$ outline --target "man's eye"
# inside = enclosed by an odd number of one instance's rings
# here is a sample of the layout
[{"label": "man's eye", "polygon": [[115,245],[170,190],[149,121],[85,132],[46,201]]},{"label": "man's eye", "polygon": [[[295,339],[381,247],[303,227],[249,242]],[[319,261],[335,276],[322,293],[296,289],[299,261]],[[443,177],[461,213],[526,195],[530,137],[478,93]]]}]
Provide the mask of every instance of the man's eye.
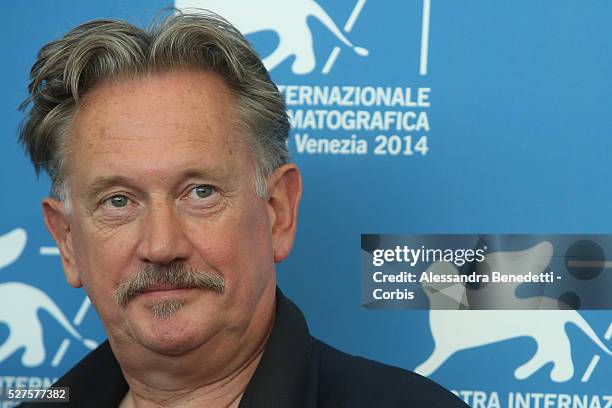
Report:
[{"label": "man's eye", "polygon": [[213,187],[209,185],[200,185],[198,186],[193,188],[191,191],[190,195],[194,198],[207,198],[211,196],[215,191],[214,187]]},{"label": "man's eye", "polygon": [[124,195],[116,195],[112,196],[104,201],[107,203],[111,206],[115,208],[121,208],[127,206],[129,199]]}]

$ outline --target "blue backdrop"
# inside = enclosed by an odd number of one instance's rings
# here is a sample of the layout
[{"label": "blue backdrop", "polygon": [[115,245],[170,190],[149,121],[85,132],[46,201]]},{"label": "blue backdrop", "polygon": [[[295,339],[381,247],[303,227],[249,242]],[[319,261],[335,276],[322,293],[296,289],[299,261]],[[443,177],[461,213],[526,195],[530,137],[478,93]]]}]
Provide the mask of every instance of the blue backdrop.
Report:
[{"label": "blue backdrop", "polygon": [[[428,234],[433,233],[498,234],[611,233],[612,218],[608,217],[612,193],[607,181],[612,179],[609,101],[612,97],[611,2],[603,1],[410,0],[406,1],[343,0],[260,1],[177,1],[178,7],[199,6],[219,11],[245,32],[258,50],[287,99],[294,129],[288,141],[293,157],[303,172],[304,190],[297,241],[292,256],[277,268],[280,286],[303,309],[313,334],[343,350],[413,370],[431,356],[435,349],[428,311],[374,311],[361,308],[360,233]],[[54,244],[43,224],[39,202],[50,190],[47,178],[38,179],[15,138],[22,115],[16,108],[26,95],[28,72],[41,46],[78,24],[94,18],[122,18],[145,26],[170,1],[90,2],[67,0],[59,2],[13,2],[5,5],[2,35],[4,93],[0,101],[0,178],[3,188],[0,215],[0,387],[45,384],[64,373],[89,350],[68,333],[51,306],[39,310],[40,304],[55,305],[78,332],[101,343],[105,335],[83,292],[66,286]],[[486,345],[477,342],[493,329],[484,318],[480,325],[459,330],[456,335],[475,339],[472,347],[462,348],[425,374],[462,395],[472,407],[612,406],[612,359],[574,324],[560,331],[569,339],[573,371],[569,379],[555,379],[550,370],[567,352],[544,340],[542,332],[517,330]],[[612,347],[612,312],[580,312],[607,347]],[[544,332],[553,333],[556,319],[537,311],[518,316],[499,311],[494,320],[512,322],[524,320],[540,322]],[[547,353],[551,361],[525,378],[514,372],[538,351]],[[22,347],[8,354],[6,344],[12,331],[21,330]],[[29,347],[46,352],[38,361],[23,361],[23,351]]]}]

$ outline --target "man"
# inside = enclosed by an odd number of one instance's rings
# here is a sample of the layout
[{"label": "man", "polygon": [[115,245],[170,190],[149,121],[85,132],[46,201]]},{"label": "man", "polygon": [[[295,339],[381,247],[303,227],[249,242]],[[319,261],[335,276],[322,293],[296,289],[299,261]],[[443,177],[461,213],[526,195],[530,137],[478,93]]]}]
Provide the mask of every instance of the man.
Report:
[{"label": "man", "polygon": [[43,200],[44,222],[58,244],[67,281],[71,286],[85,288],[105,327],[109,339],[55,384],[70,387],[71,405],[87,407],[357,407],[361,406],[444,407],[465,406],[450,393],[416,374],[344,354],[311,337],[301,312],[276,287],[274,264],[288,257],[295,235],[302,180],[298,168],[288,161],[286,141],[289,128],[283,100],[259,59],[239,32],[217,15],[203,14],[175,14],[147,32],[121,21],[94,21],[77,27],[62,38],[43,47],[31,72],[30,96],[23,106],[31,106],[20,136],[37,170],[44,169],[52,179],[52,197]]}]

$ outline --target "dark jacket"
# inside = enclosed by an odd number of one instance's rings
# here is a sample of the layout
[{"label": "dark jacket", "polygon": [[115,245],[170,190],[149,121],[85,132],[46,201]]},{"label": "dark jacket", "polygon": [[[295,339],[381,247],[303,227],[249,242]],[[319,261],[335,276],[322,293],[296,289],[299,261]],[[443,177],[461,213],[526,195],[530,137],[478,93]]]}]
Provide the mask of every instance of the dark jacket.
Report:
[{"label": "dark jacket", "polygon": [[[323,408],[340,407],[353,408],[366,407],[383,408],[387,407],[450,408],[467,406],[451,393],[435,383],[415,373],[344,353],[310,336],[305,320],[300,310],[277,289],[277,310],[275,323],[261,360],[240,402],[239,408]],[[70,407],[116,408],[129,389],[108,342],[104,342],[60,379],[54,386],[70,386]],[[42,403],[30,403],[21,406],[47,408],[68,406],[66,404]]]}]

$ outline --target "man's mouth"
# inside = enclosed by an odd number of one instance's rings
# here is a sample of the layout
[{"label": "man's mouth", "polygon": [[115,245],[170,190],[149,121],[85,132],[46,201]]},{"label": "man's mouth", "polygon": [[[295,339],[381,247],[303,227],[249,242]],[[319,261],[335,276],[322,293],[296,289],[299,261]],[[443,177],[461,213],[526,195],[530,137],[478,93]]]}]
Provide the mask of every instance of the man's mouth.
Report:
[{"label": "man's mouth", "polygon": [[174,292],[185,291],[194,288],[191,286],[174,285],[164,284],[158,284],[160,285],[155,285],[148,288],[144,289],[139,292],[139,295],[150,293]]},{"label": "man's mouth", "polygon": [[143,290],[143,292],[156,291],[176,290],[177,289],[185,289],[186,287],[178,285],[162,284],[158,284],[160,285],[155,285]]}]

